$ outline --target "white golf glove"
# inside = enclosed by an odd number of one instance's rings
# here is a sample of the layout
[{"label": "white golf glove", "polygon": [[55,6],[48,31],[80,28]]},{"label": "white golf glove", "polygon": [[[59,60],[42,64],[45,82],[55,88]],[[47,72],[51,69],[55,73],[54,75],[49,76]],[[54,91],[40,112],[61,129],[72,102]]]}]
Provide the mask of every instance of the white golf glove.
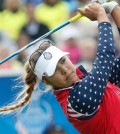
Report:
[{"label": "white golf glove", "polygon": [[107,13],[112,13],[113,9],[118,5],[119,5],[116,1],[106,0],[92,0],[92,2],[99,2],[99,3],[103,5],[101,6],[103,6]]}]

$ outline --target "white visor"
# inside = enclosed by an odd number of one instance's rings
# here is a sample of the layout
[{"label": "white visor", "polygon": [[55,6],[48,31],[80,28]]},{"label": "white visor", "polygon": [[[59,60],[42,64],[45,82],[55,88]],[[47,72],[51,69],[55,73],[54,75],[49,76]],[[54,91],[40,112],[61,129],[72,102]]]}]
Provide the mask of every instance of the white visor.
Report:
[{"label": "white visor", "polygon": [[37,75],[40,80],[42,80],[42,76],[45,74],[48,76],[52,76],[54,74],[58,61],[64,56],[70,53],[66,52],[64,52],[59,49],[58,48],[54,46],[50,46],[49,48],[45,50],[39,58],[35,66],[35,67],[34,71],[36,75]]}]

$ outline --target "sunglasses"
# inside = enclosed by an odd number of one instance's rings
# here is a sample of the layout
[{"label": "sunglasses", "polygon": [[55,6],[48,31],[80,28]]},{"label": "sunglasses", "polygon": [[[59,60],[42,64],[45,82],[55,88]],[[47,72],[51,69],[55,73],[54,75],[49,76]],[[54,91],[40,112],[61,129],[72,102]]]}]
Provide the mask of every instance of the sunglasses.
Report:
[{"label": "sunglasses", "polygon": [[46,40],[42,42],[37,50],[34,52],[33,53],[30,57],[29,59],[29,63],[32,70],[34,71],[35,66],[37,61],[44,51],[51,46],[53,46],[53,42],[50,41],[50,40]]}]

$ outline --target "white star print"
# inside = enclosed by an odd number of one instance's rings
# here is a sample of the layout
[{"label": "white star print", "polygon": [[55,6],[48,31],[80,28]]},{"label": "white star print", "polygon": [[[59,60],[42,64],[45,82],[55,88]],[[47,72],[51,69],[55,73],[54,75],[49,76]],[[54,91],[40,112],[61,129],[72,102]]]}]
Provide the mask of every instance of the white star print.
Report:
[{"label": "white star print", "polygon": [[[75,109],[75,111],[80,112],[80,113],[85,115],[86,114],[88,115],[96,111],[99,106],[104,94],[104,90],[105,91],[108,79],[110,76],[111,70],[114,74],[116,71],[112,70],[114,56],[114,44],[112,32],[111,27],[108,22],[100,24],[99,29],[99,35],[98,44],[99,46],[97,51],[97,55],[95,61],[93,65],[92,71],[79,82],[78,85],[73,88],[73,91],[71,90],[70,92],[71,96],[69,99],[73,109]],[[116,68],[119,68],[119,64],[116,64]],[[115,78],[115,79],[120,76],[118,75],[116,75]],[[75,87],[76,90],[74,90]]]}]

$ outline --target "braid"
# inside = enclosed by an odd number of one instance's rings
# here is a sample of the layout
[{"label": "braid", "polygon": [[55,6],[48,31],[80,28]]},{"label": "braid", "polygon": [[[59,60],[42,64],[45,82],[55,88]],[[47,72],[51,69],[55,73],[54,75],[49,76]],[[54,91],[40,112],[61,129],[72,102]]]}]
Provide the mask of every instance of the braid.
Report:
[{"label": "braid", "polygon": [[[25,87],[18,95],[16,99],[16,102],[13,104],[5,106],[1,108],[0,109],[0,114],[8,114],[13,112],[17,110],[22,107],[26,106],[29,102],[31,98],[33,92],[35,88],[35,84],[36,85],[38,80],[36,74],[35,76],[34,70],[33,72],[36,63],[39,57],[37,57],[36,60],[31,61],[34,63],[32,68],[29,63],[30,62],[26,62],[25,66],[26,74],[24,79],[25,81],[26,86]],[[40,46],[37,50],[37,52],[39,52],[41,54],[51,45],[53,44],[48,40],[46,41],[41,42],[45,45]]]},{"label": "braid", "polygon": [[[31,69],[28,62],[25,64],[26,73],[25,80],[26,86],[23,91],[21,91],[18,95],[17,100],[16,98],[16,102],[15,104],[6,106],[2,108],[0,108],[0,114],[8,114],[14,112],[16,110],[18,110],[18,108],[22,107],[29,103],[30,99],[35,88],[34,88],[37,82],[37,77]],[[22,99],[19,99],[20,98]]]}]

